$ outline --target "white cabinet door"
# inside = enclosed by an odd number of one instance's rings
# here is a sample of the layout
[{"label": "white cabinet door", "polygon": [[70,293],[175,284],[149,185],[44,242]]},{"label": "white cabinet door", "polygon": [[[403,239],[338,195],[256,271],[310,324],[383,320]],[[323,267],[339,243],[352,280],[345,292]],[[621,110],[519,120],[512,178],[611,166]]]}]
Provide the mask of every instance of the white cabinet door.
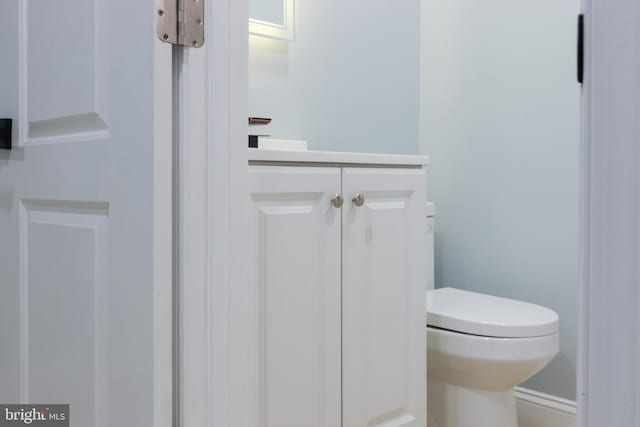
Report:
[{"label": "white cabinet door", "polygon": [[0,26],[3,40],[0,49],[0,117],[13,119],[13,150],[0,150],[0,402],[31,404],[70,403],[70,426],[171,426],[171,46],[160,43],[154,33],[154,0],[4,0],[0,2]]},{"label": "white cabinet door", "polygon": [[[345,168],[343,172],[343,192],[345,199],[343,210],[343,275],[342,291],[343,335],[342,339],[343,371],[343,427],[424,427],[426,423],[426,374],[425,245],[426,241],[425,194],[425,175],[423,169],[391,169]],[[364,204],[358,207],[351,199],[358,193],[364,197]]]},{"label": "white cabinet door", "polygon": [[256,313],[255,332],[254,372],[249,375],[256,379],[257,394],[251,398],[260,409],[249,424],[258,427],[339,427],[341,422],[340,357],[340,257],[341,209],[331,206],[331,199],[340,192],[340,168],[250,166],[251,228],[251,253],[248,258],[257,291],[252,312]]}]

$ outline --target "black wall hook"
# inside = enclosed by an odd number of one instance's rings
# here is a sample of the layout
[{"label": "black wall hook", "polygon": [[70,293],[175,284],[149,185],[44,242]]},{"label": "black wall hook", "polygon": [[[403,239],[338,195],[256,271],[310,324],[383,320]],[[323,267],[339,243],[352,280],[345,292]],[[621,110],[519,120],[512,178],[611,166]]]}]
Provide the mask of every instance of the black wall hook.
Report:
[{"label": "black wall hook", "polygon": [[8,149],[8,150],[12,149],[12,119],[0,119],[0,149]]},{"label": "black wall hook", "polygon": [[584,15],[580,14],[578,17],[578,25],[577,48],[577,79],[578,83],[583,84],[584,80]]}]

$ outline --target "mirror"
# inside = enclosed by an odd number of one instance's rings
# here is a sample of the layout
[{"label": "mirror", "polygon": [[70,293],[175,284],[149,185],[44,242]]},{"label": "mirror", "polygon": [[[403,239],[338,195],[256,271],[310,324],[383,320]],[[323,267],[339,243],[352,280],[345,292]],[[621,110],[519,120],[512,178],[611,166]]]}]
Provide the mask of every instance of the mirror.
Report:
[{"label": "mirror", "polygon": [[250,34],[281,40],[289,41],[293,41],[294,37],[294,0],[249,0],[249,30]]}]

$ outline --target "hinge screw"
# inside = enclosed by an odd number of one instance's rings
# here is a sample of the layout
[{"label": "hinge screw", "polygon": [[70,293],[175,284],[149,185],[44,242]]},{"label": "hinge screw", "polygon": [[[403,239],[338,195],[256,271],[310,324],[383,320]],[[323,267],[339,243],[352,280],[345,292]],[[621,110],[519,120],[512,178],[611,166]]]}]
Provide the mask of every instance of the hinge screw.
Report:
[{"label": "hinge screw", "polygon": [[160,16],[164,16],[165,13],[164,10],[160,9],[158,11],[158,15]]},{"label": "hinge screw", "polygon": [[165,34],[164,33],[163,38],[165,41],[169,39],[169,35],[168,34]]}]

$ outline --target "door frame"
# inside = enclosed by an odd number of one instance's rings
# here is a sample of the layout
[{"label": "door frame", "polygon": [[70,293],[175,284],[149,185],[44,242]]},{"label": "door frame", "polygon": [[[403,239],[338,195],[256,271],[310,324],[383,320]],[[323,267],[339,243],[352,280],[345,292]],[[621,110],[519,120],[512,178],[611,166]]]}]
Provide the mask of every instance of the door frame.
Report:
[{"label": "door frame", "polygon": [[[248,0],[208,0],[205,10],[206,40],[204,48],[184,50],[177,67],[179,92],[177,138],[179,142],[179,259],[177,277],[180,287],[180,425],[184,427],[249,427],[250,413],[247,392],[253,385],[250,376],[250,314],[247,302],[254,293],[246,273],[245,256],[248,246],[247,150],[248,42]],[[579,299],[578,426],[583,427],[637,425],[640,421],[640,356],[634,356],[633,349],[640,340],[640,329],[634,330],[640,319],[637,262],[640,258],[640,158],[633,142],[640,139],[640,128],[631,114],[640,110],[640,52],[636,52],[640,31],[634,27],[640,18],[640,5],[634,0],[582,0],[585,19],[585,80],[582,99],[581,148],[581,282]]]},{"label": "door frame", "polygon": [[640,78],[640,30],[636,27],[640,16],[640,4],[633,0],[582,0],[585,19],[585,75],[582,104],[581,182],[581,282],[579,303],[578,422],[579,427],[622,426],[638,425],[640,420],[640,357],[636,350],[640,340],[640,294],[638,287],[640,272],[637,266],[640,260],[640,142]]},{"label": "door frame", "polygon": [[253,292],[248,277],[245,259],[248,248],[248,155],[247,151],[248,69],[248,1],[228,0],[207,0],[205,7],[205,45],[199,49],[175,48],[176,131],[173,136],[176,140],[178,211],[177,249],[178,266],[175,278],[178,295],[178,327],[177,400],[178,413],[175,421],[182,427],[250,427],[246,395],[253,385],[249,378],[250,312],[247,302]]}]

